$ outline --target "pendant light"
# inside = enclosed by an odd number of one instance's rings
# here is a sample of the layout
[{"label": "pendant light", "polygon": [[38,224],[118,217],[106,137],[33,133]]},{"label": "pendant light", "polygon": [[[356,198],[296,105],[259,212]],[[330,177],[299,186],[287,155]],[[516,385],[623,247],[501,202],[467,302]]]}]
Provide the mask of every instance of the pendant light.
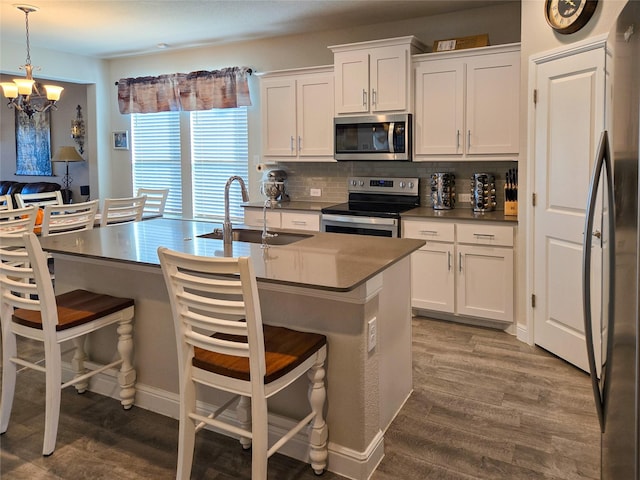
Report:
[{"label": "pendant light", "polygon": [[25,70],[25,78],[16,78],[11,82],[4,82],[0,83],[0,87],[2,87],[5,98],[9,99],[8,106],[25,113],[30,118],[36,113],[44,112],[51,108],[55,108],[57,102],[60,98],[63,87],[52,85],[43,85],[46,95],[46,101],[38,102],[37,99],[32,99],[33,93],[40,97],[40,92],[32,74],[34,68],[31,63],[30,52],[29,27],[29,14],[38,10],[36,7],[25,5],[18,5],[15,7],[25,13],[26,39],[26,44],[27,54],[25,64],[19,67],[21,70]]}]

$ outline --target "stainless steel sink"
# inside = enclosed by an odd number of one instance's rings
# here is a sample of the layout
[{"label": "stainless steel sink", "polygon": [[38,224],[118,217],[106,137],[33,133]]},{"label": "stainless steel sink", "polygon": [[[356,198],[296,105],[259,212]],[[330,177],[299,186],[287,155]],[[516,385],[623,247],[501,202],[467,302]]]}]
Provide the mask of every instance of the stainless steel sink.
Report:
[{"label": "stainless steel sink", "polygon": [[[268,245],[286,245],[314,236],[310,234],[283,232],[278,232],[276,236],[270,237],[265,240]],[[262,230],[238,229],[232,229],[232,237],[233,241],[252,243],[262,243]],[[222,240],[223,238],[223,234],[221,229],[217,229],[210,233],[199,235],[198,238],[206,238]],[[274,234],[276,232],[269,232],[270,234]]]}]

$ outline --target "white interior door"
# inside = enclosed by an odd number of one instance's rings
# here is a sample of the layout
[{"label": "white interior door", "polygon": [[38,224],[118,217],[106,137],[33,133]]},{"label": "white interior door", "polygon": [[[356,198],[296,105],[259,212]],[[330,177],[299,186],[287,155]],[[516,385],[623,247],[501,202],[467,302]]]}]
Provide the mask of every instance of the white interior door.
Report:
[{"label": "white interior door", "polygon": [[[535,113],[535,159],[534,176],[537,204],[534,210],[534,290],[536,301],[534,312],[534,342],[544,348],[584,370],[588,370],[584,333],[582,299],[582,248],[586,205],[591,173],[601,131],[604,127],[605,89],[604,49],[596,49],[538,64],[536,71],[537,103]],[[592,268],[594,276],[592,280],[593,312],[600,312],[601,239],[592,236],[593,244]],[[600,328],[598,323],[593,330],[598,333],[596,340],[598,353]],[[595,218],[601,218],[601,212],[597,212]]]}]

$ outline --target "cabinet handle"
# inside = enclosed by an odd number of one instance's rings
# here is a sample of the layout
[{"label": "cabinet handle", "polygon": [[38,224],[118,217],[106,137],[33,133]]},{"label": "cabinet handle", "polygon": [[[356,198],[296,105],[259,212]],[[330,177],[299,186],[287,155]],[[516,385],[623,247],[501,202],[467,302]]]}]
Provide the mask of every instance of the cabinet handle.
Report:
[{"label": "cabinet handle", "polygon": [[365,89],[363,89],[363,106],[366,107],[367,105],[367,93]]},{"label": "cabinet handle", "polygon": [[298,136],[298,152],[301,152],[302,148],[301,147],[301,136]]},{"label": "cabinet handle", "polygon": [[468,150],[470,149],[471,145],[471,134],[470,130],[468,130],[467,149]]},{"label": "cabinet handle", "polygon": [[302,225],[304,226],[308,223],[305,221],[297,220],[293,220],[292,223],[294,225]]},{"label": "cabinet handle", "polygon": [[449,271],[451,271],[451,252],[447,252],[448,270]]},{"label": "cabinet handle", "polygon": [[459,254],[459,261],[458,259],[459,272],[462,272],[462,255],[460,251]]},{"label": "cabinet handle", "polygon": [[473,235],[478,238],[495,239],[495,235],[493,234],[475,233]]},{"label": "cabinet handle", "polygon": [[458,150],[460,147],[460,130],[457,130],[456,137],[456,149]]},{"label": "cabinet handle", "polygon": [[291,136],[290,139],[290,148],[291,152],[294,152],[294,136]]},{"label": "cabinet handle", "polygon": [[377,97],[376,90],[374,89],[372,89],[372,105],[376,105],[377,103]]},{"label": "cabinet handle", "polygon": [[420,230],[420,234],[427,235],[437,235],[438,232],[434,230]]}]

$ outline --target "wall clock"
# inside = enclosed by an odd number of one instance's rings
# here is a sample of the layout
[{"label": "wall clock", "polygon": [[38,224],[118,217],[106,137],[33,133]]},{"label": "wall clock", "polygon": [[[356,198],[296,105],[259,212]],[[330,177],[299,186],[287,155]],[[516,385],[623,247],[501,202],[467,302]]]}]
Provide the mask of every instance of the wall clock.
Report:
[{"label": "wall clock", "polygon": [[585,26],[594,13],[597,6],[598,0],[546,0],[545,9],[545,17],[549,25],[557,32],[563,34],[570,34],[575,32]]}]

